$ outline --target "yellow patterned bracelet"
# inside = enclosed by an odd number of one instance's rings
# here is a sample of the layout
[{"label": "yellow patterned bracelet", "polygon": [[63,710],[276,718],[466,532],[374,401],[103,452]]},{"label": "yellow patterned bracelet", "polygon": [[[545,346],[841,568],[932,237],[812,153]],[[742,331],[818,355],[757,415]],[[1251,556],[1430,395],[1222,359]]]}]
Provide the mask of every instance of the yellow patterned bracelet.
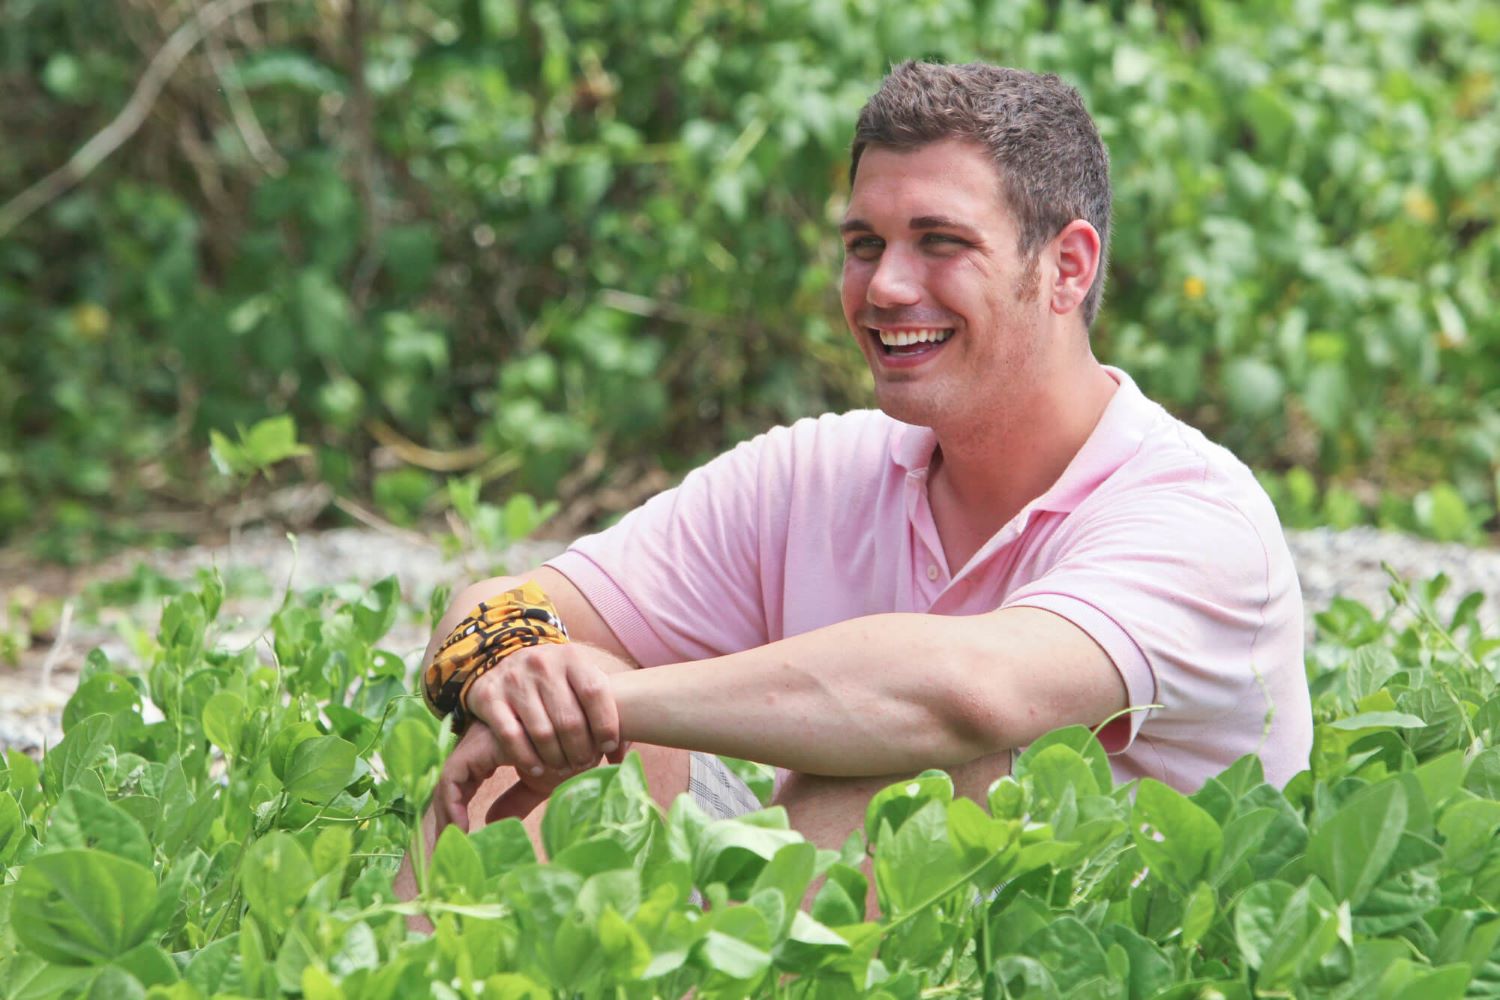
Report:
[{"label": "yellow patterned bracelet", "polygon": [[568,642],[567,632],[552,602],[534,582],[528,581],[524,585],[482,602],[461,621],[437,650],[423,677],[423,695],[428,706],[439,718],[452,712],[455,731],[462,733],[470,718],[466,698],[471,685],[507,656],[520,649],[547,643]]}]

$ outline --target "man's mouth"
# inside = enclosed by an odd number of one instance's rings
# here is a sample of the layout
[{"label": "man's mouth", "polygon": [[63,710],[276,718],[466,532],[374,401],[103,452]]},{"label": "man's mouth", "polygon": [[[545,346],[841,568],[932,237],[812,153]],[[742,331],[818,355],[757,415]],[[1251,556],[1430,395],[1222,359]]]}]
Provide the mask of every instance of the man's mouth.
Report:
[{"label": "man's mouth", "polygon": [[867,331],[881,347],[884,354],[890,357],[907,357],[919,355],[935,350],[950,338],[954,332],[952,328],[930,328],[891,330],[868,327]]}]

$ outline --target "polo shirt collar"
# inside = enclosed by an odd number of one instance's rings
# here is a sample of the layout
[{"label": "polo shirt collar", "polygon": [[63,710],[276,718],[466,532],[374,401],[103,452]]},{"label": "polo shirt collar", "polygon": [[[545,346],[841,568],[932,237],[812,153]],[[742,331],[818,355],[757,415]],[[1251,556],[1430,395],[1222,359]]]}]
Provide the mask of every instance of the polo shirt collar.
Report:
[{"label": "polo shirt collar", "polygon": [[[1126,372],[1106,364],[1105,369],[1119,385],[1092,433],[1055,483],[1040,497],[1028,505],[1028,509],[1071,512],[1105,480],[1138,451],[1159,408],[1147,398]],[[907,474],[925,477],[937,444],[936,433],[929,428],[915,425],[903,425],[891,440],[890,453],[893,463]]]}]

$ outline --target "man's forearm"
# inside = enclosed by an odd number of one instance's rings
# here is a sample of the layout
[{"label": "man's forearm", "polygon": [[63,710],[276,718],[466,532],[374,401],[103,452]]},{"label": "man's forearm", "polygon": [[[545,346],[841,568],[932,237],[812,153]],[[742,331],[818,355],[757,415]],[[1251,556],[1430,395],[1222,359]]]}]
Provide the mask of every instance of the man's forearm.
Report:
[{"label": "man's forearm", "polygon": [[844,776],[889,774],[929,767],[948,767],[1028,743],[1050,729],[1070,723],[1096,724],[1128,703],[1123,685],[1104,653],[1076,626],[1043,610],[1021,608],[968,617],[890,613],[847,621],[754,649],[710,660],[640,670],[609,678],[626,739],[738,756],[808,773]]},{"label": "man's forearm", "polygon": [[853,620],[754,649],[706,661],[662,666],[610,678],[625,739],[733,755],[805,772],[844,776],[886,774],[928,766],[953,765],[1001,748],[987,744],[988,726],[978,722],[985,702],[974,693],[985,685],[977,661],[984,657],[965,634],[973,630],[961,619],[892,614]]}]

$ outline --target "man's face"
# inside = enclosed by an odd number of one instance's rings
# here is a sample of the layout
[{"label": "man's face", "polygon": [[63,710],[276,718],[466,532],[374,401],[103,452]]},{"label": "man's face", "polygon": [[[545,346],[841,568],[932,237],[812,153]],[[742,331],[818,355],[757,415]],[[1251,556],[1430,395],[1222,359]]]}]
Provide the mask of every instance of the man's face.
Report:
[{"label": "man's face", "polygon": [[1035,381],[1047,307],[1039,301],[1036,262],[1023,260],[1018,252],[1018,229],[1002,198],[997,171],[982,148],[960,140],[944,140],[905,153],[872,146],[862,154],[842,229],[846,250],[841,290],[845,318],[873,373],[878,405],[897,420],[941,429],[962,430],[962,421],[992,419],[1009,403],[1014,404]]}]

